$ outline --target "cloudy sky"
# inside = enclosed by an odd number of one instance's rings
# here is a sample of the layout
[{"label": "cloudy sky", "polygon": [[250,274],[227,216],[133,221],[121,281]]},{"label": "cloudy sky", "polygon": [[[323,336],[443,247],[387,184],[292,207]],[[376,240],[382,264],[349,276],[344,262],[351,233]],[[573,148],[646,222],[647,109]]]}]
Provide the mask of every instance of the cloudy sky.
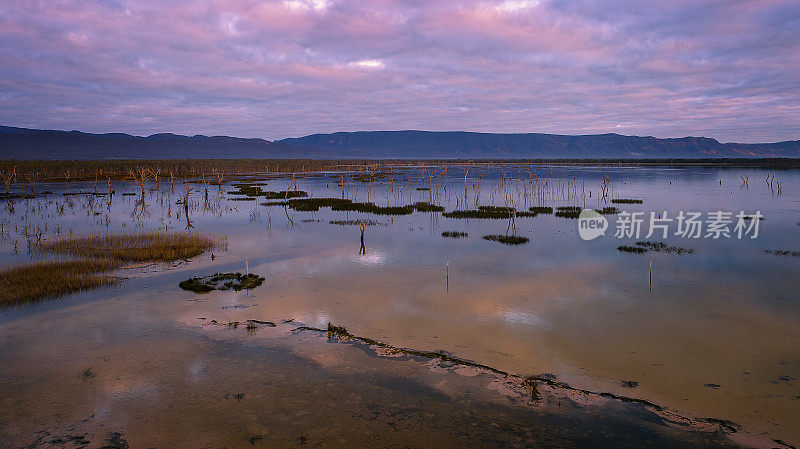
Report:
[{"label": "cloudy sky", "polygon": [[0,4],[0,125],[102,132],[216,134],[273,139],[319,132],[396,129],[454,130],[583,134],[610,132],[661,137],[706,136],[725,141],[758,142],[800,139],[800,0],[622,0],[618,1],[514,0],[285,0],[3,0]]}]

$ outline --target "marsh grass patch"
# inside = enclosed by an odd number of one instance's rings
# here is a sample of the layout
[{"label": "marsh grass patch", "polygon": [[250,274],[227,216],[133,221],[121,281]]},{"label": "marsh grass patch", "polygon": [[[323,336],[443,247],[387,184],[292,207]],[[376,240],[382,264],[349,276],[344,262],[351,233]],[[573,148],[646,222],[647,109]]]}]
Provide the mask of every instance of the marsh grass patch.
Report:
[{"label": "marsh grass patch", "polygon": [[302,198],[308,196],[307,192],[298,190],[286,191],[263,191],[259,185],[252,185],[240,184],[237,190],[229,191],[228,194],[233,195],[238,195],[255,198],[260,197],[268,199],[283,199],[283,200],[295,198]]},{"label": "marsh grass patch", "polygon": [[329,208],[333,211],[353,211],[378,215],[408,215],[415,211],[420,212],[444,212],[444,207],[425,202],[417,202],[411,205],[395,206],[379,206],[371,202],[353,202],[352,200],[344,198],[302,198],[282,201],[260,203],[264,206],[287,206],[291,209],[301,212],[313,212],[325,207]]},{"label": "marsh grass patch", "polygon": [[669,246],[662,242],[638,241],[633,246],[629,245],[624,245],[617,247],[618,251],[623,252],[639,254],[643,254],[651,251],[656,252],[672,254],[694,254],[694,249],[675,246]]},{"label": "marsh grass patch", "polygon": [[617,250],[621,252],[631,253],[638,254],[643,254],[649,251],[645,248],[638,246],[625,245],[617,246]]},{"label": "marsh grass patch", "polygon": [[414,209],[413,206],[385,206],[387,207],[378,206],[371,202],[345,202],[330,207],[334,211],[352,211],[375,214],[378,215],[407,215],[413,213]]},{"label": "marsh grass patch", "polygon": [[343,226],[358,226],[362,225],[367,226],[385,226],[387,223],[380,222],[373,220],[331,220],[328,224]]},{"label": "marsh grass patch", "polygon": [[133,234],[110,234],[106,233],[67,237],[39,244],[34,249],[41,253],[50,253],[80,257],[112,259],[121,262],[166,262],[191,258],[224,243],[210,235],[197,233],[175,232],[145,232]]},{"label": "marsh grass patch", "polygon": [[32,263],[6,269],[0,271],[0,306],[13,306],[49,298],[57,298],[75,292],[112,284],[116,280],[106,274],[118,267],[117,261],[106,259],[77,259],[73,260],[45,261]]},{"label": "marsh grass patch", "polygon": [[448,218],[465,219],[463,218],[472,219],[508,219],[514,216],[515,210],[512,208],[486,206],[482,206],[475,210],[456,210],[449,212],[444,212],[441,216]]},{"label": "marsh grass patch", "polygon": [[611,206],[606,206],[601,209],[595,210],[597,212],[602,215],[612,215],[617,214],[621,211],[615,207]]},{"label": "marsh grass patch", "polygon": [[36,255],[68,257],[72,259],[34,262],[24,265],[0,270],[0,305],[16,305],[48,298],[54,298],[78,291],[113,284],[117,279],[106,274],[121,267],[126,263],[157,262],[168,262],[190,258],[215,247],[224,245],[224,241],[205,234],[184,233],[148,232],[133,234],[94,234],[61,238],[32,246],[32,253]]},{"label": "marsh grass patch", "polygon": [[779,256],[800,257],[800,251],[794,250],[764,250],[765,253]]},{"label": "marsh grass patch", "polygon": [[420,212],[442,212],[446,209],[442,206],[436,205],[426,202],[415,202],[412,206],[415,211]]},{"label": "marsh grass patch", "polygon": [[557,217],[572,219],[578,219],[582,208],[578,206],[561,206],[556,209],[554,215]]},{"label": "marsh grass patch", "polygon": [[549,206],[535,206],[529,208],[529,211],[533,213],[540,214],[553,214],[553,208]]},{"label": "marsh grass patch", "polygon": [[508,245],[520,245],[525,244],[530,240],[526,237],[513,235],[502,235],[497,234],[493,235],[489,235],[483,236],[483,240],[494,241]]}]

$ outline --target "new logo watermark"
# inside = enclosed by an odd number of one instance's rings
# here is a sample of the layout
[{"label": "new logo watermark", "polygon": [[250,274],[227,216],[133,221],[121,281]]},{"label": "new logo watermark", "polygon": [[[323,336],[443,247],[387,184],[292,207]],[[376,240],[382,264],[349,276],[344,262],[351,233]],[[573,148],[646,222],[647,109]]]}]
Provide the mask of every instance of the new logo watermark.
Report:
[{"label": "new logo watermark", "polygon": [[591,209],[584,209],[579,213],[578,223],[579,237],[584,240],[592,240],[605,234],[608,227],[608,220],[601,214]]},{"label": "new logo watermark", "polygon": [[[722,238],[753,239],[758,238],[760,222],[765,218],[759,210],[749,215],[742,211],[735,215],[731,212],[715,211],[705,213],[679,211],[675,218],[670,218],[669,213],[664,211],[658,213],[650,212],[648,218],[645,212],[628,212],[622,211],[617,214],[616,218],[614,238],[639,238],[644,235],[643,228],[647,230],[645,239],[656,235],[662,238],[666,238],[670,235],[692,239],[705,238],[718,239]],[[596,211],[589,209],[584,209],[579,213],[578,224],[579,237],[584,240],[592,240],[604,235],[609,226],[608,219]]]}]

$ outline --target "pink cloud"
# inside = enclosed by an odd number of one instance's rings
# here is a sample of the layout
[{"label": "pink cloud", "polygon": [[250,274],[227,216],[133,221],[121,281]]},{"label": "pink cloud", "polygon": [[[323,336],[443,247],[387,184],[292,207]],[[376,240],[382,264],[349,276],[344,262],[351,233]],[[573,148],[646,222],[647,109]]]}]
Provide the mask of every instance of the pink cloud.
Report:
[{"label": "pink cloud", "polygon": [[576,133],[624,131],[631,134],[671,136],[700,135],[746,142],[800,138],[799,93],[800,42],[796,39],[800,7],[795,1],[699,2],[684,0],[653,3],[630,0],[612,3],[590,0],[492,1],[488,0],[444,1],[381,0],[370,2],[335,0],[262,1],[224,0],[169,2],[150,0],[84,1],[80,0],[34,1],[10,0],[0,4],[0,123],[11,125],[100,131],[210,133],[273,138],[327,131],[366,129],[458,129],[484,131]]}]

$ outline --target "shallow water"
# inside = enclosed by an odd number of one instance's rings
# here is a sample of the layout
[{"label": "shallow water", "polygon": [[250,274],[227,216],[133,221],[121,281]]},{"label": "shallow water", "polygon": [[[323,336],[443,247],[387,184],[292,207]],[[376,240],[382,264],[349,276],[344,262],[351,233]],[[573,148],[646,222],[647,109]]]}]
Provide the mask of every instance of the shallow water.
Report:
[{"label": "shallow water", "polygon": [[[800,258],[767,254],[763,250],[800,249],[800,171],[776,171],[782,192],[767,186],[765,169],[496,166],[470,168],[465,199],[463,167],[406,168],[370,183],[350,179],[341,187],[336,172],[295,178],[298,188],[315,197],[342,197],[389,206],[429,200],[450,210],[486,205],[607,207],[609,198],[642,198],[643,204],[617,204],[620,210],[675,214],[679,211],[762,213],[758,239],[650,238],[694,250],[694,254],[626,254],[615,248],[643,239],[614,237],[615,215],[606,236],[588,242],[579,239],[576,220],[544,215],[506,220],[453,219],[434,213],[388,216],[339,211],[299,212],[254,201],[232,201],[232,186],[210,187],[208,202],[195,183],[190,218],[193,230],[227,236],[229,248],[168,267],[152,266],[120,270],[127,279],[113,287],[0,312],[0,378],[9,393],[2,402],[1,441],[29,445],[42,433],[65,435],[75,430],[99,437],[121,431],[130,442],[168,447],[182,441],[185,447],[233,445],[255,443],[340,445],[340,439],[365,445],[436,444],[448,432],[475,437],[470,445],[554,443],[590,447],[611,424],[591,421],[608,413],[616,430],[604,441],[662,441],[666,447],[694,437],[692,444],[723,444],[718,435],[677,430],[629,404],[533,406],[505,390],[488,373],[468,377],[451,367],[441,372],[424,360],[377,357],[357,344],[332,344],[312,332],[291,333],[292,322],[321,328],[331,322],[355,334],[409,349],[438,350],[520,376],[550,374],[574,387],[644,399],[684,417],[728,419],[742,426],[744,432],[797,444],[800,440],[800,325]],[[0,263],[5,266],[29,261],[24,230],[32,238],[105,230],[185,229],[181,184],[172,189],[163,180],[145,194],[144,209],[134,184],[115,184],[112,198],[62,193],[94,191],[89,183],[37,185],[55,193],[15,203],[1,211]],[[247,269],[267,278],[265,285],[250,291],[197,294],[180,290],[176,284],[187,277]],[[251,332],[208,324],[249,319],[279,322],[279,326]],[[264,190],[285,190],[291,181],[285,176],[253,174]],[[481,239],[483,235],[508,233],[529,237],[527,245],[510,246]],[[329,224],[330,220],[375,219],[365,230],[365,254],[360,255],[360,227]],[[442,426],[448,413],[477,423],[474,431]],[[629,427],[649,422],[647,433],[631,437]],[[467,231],[467,239],[442,238],[442,231]],[[481,419],[464,415],[476,407],[489,409]],[[605,200],[601,193],[604,175],[611,180]],[[584,429],[583,437],[562,429]],[[189,420],[176,429],[175,420]]]}]

